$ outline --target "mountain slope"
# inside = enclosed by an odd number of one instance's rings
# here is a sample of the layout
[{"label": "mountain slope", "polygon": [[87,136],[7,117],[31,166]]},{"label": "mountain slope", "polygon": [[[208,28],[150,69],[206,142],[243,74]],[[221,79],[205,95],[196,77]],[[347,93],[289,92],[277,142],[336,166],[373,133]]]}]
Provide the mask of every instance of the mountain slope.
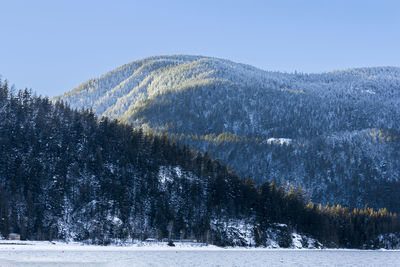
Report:
[{"label": "mountain slope", "polygon": [[76,240],[103,244],[148,238],[165,239],[193,239],[218,245],[261,246],[278,245],[282,247],[315,247],[319,240],[328,246],[371,248],[396,248],[399,243],[400,221],[398,216],[383,209],[376,211],[369,208],[354,211],[338,206],[318,206],[306,202],[301,191],[277,186],[268,182],[256,187],[250,179],[244,180],[217,160],[211,160],[208,153],[204,154],[189,150],[186,145],[181,148],[167,139],[166,135],[154,136],[105,118],[100,120],[90,111],[76,112],[61,103],[52,104],[48,99],[32,97],[30,92],[26,90],[15,95],[0,80],[0,235],[5,238],[10,232],[20,233],[22,238],[31,240],[44,239]]},{"label": "mountain slope", "polygon": [[97,115],[113,118],[142,127],[146,130],[158,132],[167,132],[170,137],[221,159],[241,175],[250,175],[259,183],[267,180],[299,185],[306,189],[314,201],[324,203],[339,203],[353,207],[362,207],[366,204],[376,208],[385,207],[397,212],[400,208],[400,142],[399,137],[400,69],[392,67],[363,68],[319,74],[292,74],[264,71],[250,66],[221,59],[195,56],[158,56],[144,59],[127,64],[96,79],[92,79],[73,90],[57,98],[66,101],[74,108],[92,108]]}]

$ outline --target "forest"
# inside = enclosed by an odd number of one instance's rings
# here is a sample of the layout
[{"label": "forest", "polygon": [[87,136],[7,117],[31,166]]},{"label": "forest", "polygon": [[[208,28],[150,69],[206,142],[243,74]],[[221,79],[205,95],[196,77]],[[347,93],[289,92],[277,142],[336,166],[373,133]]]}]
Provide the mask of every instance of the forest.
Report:
[{"label": "forest", "polygon": [[185,55],[149,57],[126,64],[99,77],[88,81],[55,99],[62,100],[74,108],[92,109],[97,116],[103,116],[142,128],[145,133],[163,134],[167,133],[170,140],[190,146],[204,153],[209,152],[212,158],[219,158],[223,164],[228,164],[242,177],[251,176],[257,185],[267,181],[294,187],[302,187],[314,202],[324,204],[335,203],[352,208],[364,209],[365,204],[375,209],[386,208],[392,212],[400,212],[400,89],[400,68],[392,67],[361,68],[315,74],[274,72],[261,70],[251,66],[217,58]]},{"label": "forest", "polygon": [[47,98],[38,97],[29,90],[16,91],[3,80],[0,85],[0,232],[2,237],[7,237],[10,232],[20,232],[22,239],[37,240],[74,240],[106,245],[117,240],[156,238],[190,238],[220,246],[239,245],[250,245],[243,242],[237,242],[229,236],[229,229],[218,227],[222,222],[239,221],[249,225],[254,246],[265,246],[268,238],[268,230],[283,223],[281,247],[291,246],[290,233],[294,232],[301,233],[316,239],[327,247],[364,248],[390,248],[399,244],[385,242],[400,232],[400,220],[397,214],[390,212],[384,208],[377,210],[368,207],[351,209],[337,205],[322,205],[312,203],[301,187],[293,187],[273,182],[254,183],[254,177],[243,177],[218,159],[211,158],[209,152],[202,153],[176,140],[170,139],[167,134],[153,134],[145,132],[141,129],[104,117],[98,117],[89,109],[74,110],[62,101],[52,102]]}]

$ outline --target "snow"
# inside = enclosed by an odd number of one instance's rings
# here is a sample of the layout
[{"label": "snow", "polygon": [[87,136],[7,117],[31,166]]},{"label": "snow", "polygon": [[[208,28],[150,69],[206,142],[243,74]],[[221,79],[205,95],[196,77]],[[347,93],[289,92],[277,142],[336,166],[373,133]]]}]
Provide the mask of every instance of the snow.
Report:
[{"label": "snow", "polygon": [[297,234],[298,233],[293,233],[292,236],[292,246],[294,246],[294,248],[301,248],[303,247],[301,242],[302,238],[301,235]]},{"label": "snow", "polygon": [[123,224],[122,220],[117,217],[113,216],[115,217],[109,215],[108,217],[107,215],[107,218],[110,222],[111,220],[113,224],[117,226],[121,226]]},{"label": "snow", "polygon": [[173,176],[172,176],[170,171],[167,167],[163,166],[160,167],[160,168],[158,177],[161,184],[164,184],[168,182],[172,182],[173,180]]},{"label": "snow", "polygon": [[253,233],[253,225],[249,223],[245,223],[244,221],[240,220],[236,220],[230,219],[232,220],[226,221],[212,220],[211,224],[211,228],[220,232],[226,232],[227,236],[234,244],[240,245],[245,245],[250,246],[255,244]]},{"label": "snow", "polygon": [[[272,249],[289,247],[295,249],[315,249],[322,248],[323,244],[317,240],[304,234],[300,234],[289,230],[287,225],[282,223],[273,223],[265,232],[267,236],[265,237],[265,242],[257,245],[261,247]],[[210,225],[212,230],[218,233],[223,237],[222,246],[231,246],[254,247],[256,244],[255,229],[253,223],[242,220],[228,219],[230,220],[221,220],[213,219]],[[286,234],[289,234],[289,240],[286,239]]]},{"label": "snow", "polygon": [[282,227],[287,227],[287,224],[279,223],[273,223],[273,226]]},{"label": "snow", "polygon": [[182,178],[182,169],[181,168],[177,166],[177,167],[174,168],[175,173],[177,174],[178,178]]},{"label": "snow", "polygon": [[314,249],[320,247],[322,247],[322,244],[313,238],[298,234],[299,233],[292,233],[292,243],[291,248],[296,249]]},{"label": "snow", "polygon": [[267,144],[274,144],[287,145],[291,144],[292,140],[293,139],[285,138],[270,138],[268,139],[267,140]]},{"label": "snow", "polygon": [[371,94],[375,95],[377,93],[373,91],[368,89],[369,90],[361,90],[361,92],[369,94]]},{"label": "snow", "polygon": [[196,246],[179,244],[175,247],[169,247],[165,244],[139,244],[128,246],[92,246],[75,243],[60,243],[20,241],[1,241],[0,250],[0,266],[329,266],[399,266],[400,251],[386,250],[373,251],[353,250],[313,250],[285,249],[231,248],[227,249],[210,246]]}]

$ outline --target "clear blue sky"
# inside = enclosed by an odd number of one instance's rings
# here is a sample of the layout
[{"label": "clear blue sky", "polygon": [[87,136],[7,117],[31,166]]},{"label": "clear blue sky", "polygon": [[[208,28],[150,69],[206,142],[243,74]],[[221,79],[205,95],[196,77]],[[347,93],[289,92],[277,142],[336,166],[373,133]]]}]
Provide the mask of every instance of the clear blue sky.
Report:
[{"label": "clear blue sky", "polygon": [[400,66],[400,1],[370,0],[354,1],[350,0],[270,1],[226,1],[210,0],[192,1],[188,0],[140,1],[82,1],[0,0],[0,74],[19,88],[29,87],[43,95],[54,96],[71,89],[90,78],[98,76],[128,62],[148,56],[170,54],[189,54],[215,56],[253,65],[266,70],[320,72],[364,66]]}]

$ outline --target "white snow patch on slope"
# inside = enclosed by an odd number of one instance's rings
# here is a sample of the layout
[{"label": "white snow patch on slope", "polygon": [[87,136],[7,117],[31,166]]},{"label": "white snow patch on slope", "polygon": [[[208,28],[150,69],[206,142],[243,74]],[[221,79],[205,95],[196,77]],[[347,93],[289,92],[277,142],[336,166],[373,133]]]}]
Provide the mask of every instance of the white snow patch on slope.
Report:
[{"label": "white snow patch on slope", "polygon": [[287,145],[291,144],[292,140],[293,139],[285,138],[270,138],[268,139],[267,140],[267,144],[274,144]]}]

